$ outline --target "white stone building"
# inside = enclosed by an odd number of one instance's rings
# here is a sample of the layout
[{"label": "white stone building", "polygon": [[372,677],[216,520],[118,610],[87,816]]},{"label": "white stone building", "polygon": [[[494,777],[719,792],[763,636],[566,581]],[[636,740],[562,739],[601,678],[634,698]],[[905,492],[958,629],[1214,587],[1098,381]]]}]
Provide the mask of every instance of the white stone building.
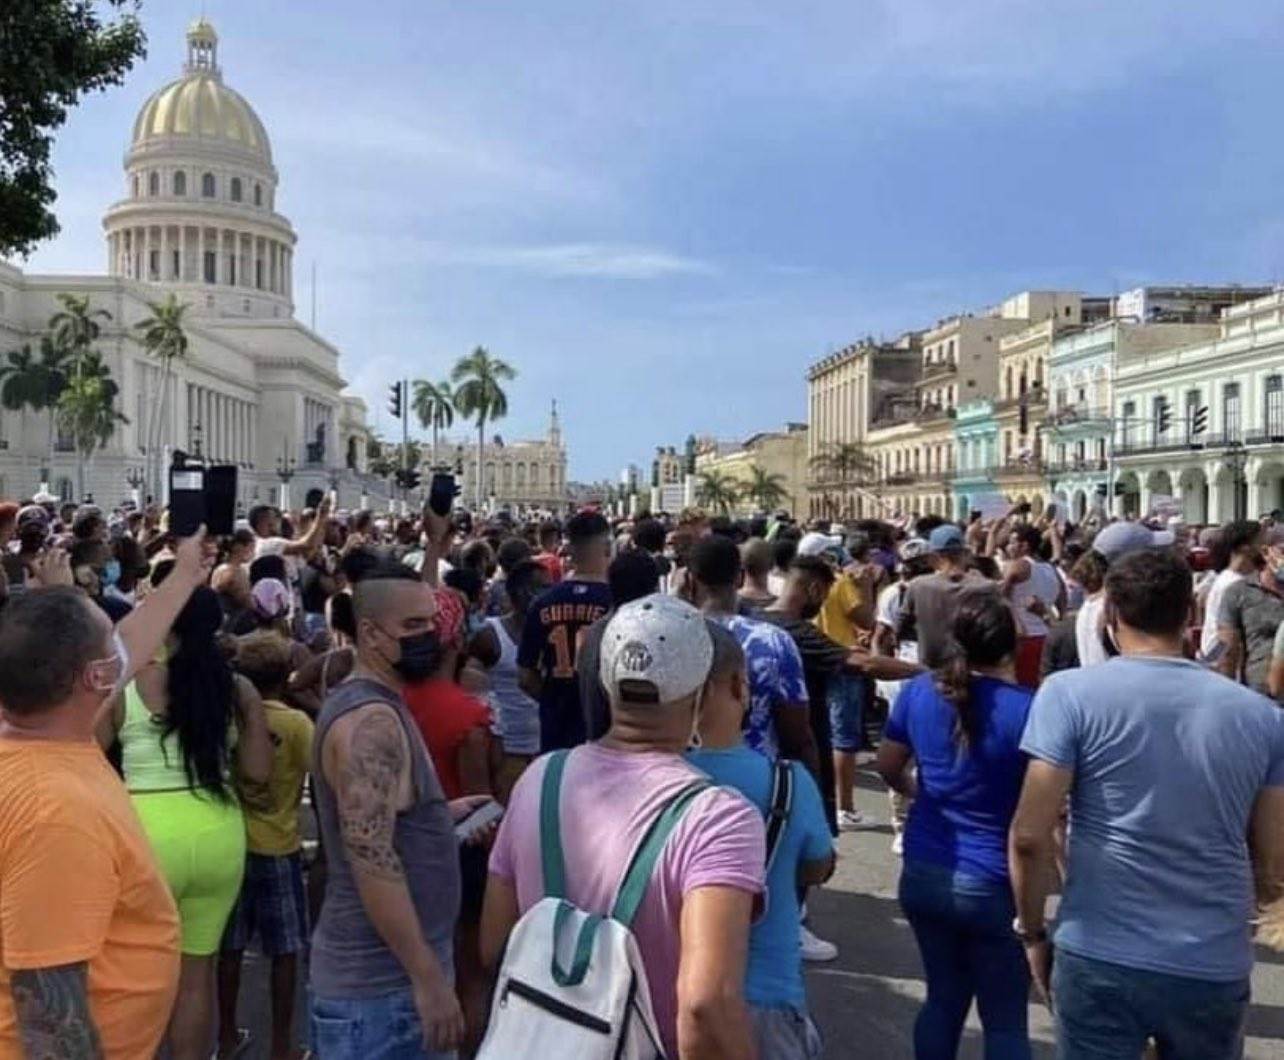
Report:
[{"label": "white stone building", "polygon": [[[1136,350],[1118,355],[1113,397],[1117,474],[1124,511],[1148,512],[1156,495],[1179,498],[1186,521],[1199,524],[1256,516],[1284,505],[1284,289],[1224,310],[1215,336],[1194,343]],[[1199,409],[1207,409],[1207,430],[1196,434],[1194,427]],[[1168,430],[1162,430],[1161,402],[1166,402],[1170,414]]]},{"label": "white stone building", "polygon": [[[139,111],[125,157],[124,196],[105,210],[107,275],[32,275],[0,262],[0,354],[29,343],[35,350],[62,291],[89,297],[92,308],[111,312],[98,346],[120,389],[119,409],[130,419],[91,461],[86,490],[106,505],[123,499],[146,466],[160,468],[174,448],[240,466],[240,502],[275,499],[281,491],[280,471],[293,472],[288,490],[297,505],[308,488],[337,486],[342,506],[382,493],[383,483],[365,474],[368,433],[365,402],[345,393],[337,349],[294,318],[293,281],[295,234],[287,218],[277,211],[278,178],[266,129],[247,101],[222,80],[215,29],[203,17],[190,26],[182,75],[153,94]],[[77,460],[65,439],[49,453],[47,414],[0,412],[0,496],[27,497],[45,480],[58,495],[70,498],[75,488]],[[161,369],[138,342],[132,328],[171,292],[188,305],[189,354],[175,363],[161,402]],[[159,453],[146,453],[155,416],[161,416]],[[160,476],[157,471],[145,489],[155,494]]]}]

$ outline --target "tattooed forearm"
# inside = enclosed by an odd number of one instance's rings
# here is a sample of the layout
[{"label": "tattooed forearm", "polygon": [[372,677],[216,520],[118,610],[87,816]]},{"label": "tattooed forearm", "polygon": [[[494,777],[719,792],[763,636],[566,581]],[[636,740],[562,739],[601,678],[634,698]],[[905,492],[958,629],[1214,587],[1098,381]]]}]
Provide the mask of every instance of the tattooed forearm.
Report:
[{"label": "tattooed forearm", "polygon": [[405,871],[393,845],[393,837],[400,783],[407,765],[407,750],[401,724],[386,710],[376,710],[357,721],[352,733],[346,761],[342,769],[338,794],[338,807],[342,837],[354,870],[383,878],[402,879]]},{"label": "tattooed forearm", "polygon": [[97,1029],[93,1021],[88,998],[87,965],[79,964],[12,972],[10,985],[16,1017],[26,1057],[30,1060],[52,1060],[64,1058],[79,1060],[99,1060],[103,1055]]}]

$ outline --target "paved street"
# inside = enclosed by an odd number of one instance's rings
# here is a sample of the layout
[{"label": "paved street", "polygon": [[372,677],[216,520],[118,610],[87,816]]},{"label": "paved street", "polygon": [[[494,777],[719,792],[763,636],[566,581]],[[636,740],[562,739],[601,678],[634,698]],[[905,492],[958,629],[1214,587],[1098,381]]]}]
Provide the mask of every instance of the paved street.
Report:
[{"label": "paved street", "polygon": [[[890,851],[891,833],[886,796],[879,780],[867,769],[861,772],[857,803],[873,827],[840,837],[840,862],[834,881],[811,899],[814,930],[841,946],[839,960],[826,966],[810,966],[809,989],[813,1010],[825,1036],[827,1059],[903,1060],[912,1056],[912,1023],[925,990],[917,949],[894,896],[900,861]],[[1284,1060],[1284,956],[1261,951],[1254,979],[1247,1056],[1251,1060]],[[243,1024],[252,1027],[256,1040],[246,1057],[267,1060],[267,969],[265,963],[249,956],[243,993]],[[1054,1056],[1051,1020],[1042,1005],[1030,1006],[1035,1058],[1049,1060]],[[970,1018],[960,1057],[977,1060],[982,1056],[979,1022]]]}]

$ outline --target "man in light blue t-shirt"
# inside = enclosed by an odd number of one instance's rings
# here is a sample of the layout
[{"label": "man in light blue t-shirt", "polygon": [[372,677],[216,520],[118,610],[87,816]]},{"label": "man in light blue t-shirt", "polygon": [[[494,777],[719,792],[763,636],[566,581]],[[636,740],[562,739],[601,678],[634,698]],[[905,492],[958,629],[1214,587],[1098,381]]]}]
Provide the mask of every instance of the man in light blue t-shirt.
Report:
[{"label": "man in light blue t-shirt", "polygon": [[[1284,714],[1271,701],[1182,657],[1182,639],[1191,610],[1191,575],[1184,562],[1169,551],[1146,550],[1129,555],[1111,567],[1107,578],[1105,624],[1122,654],[1102,665],[1055,674],[1042,685],[1032,706],[1021,748],[1032,757],[1011,835],[1011,871],[1019,915],[1015,929],[1023,939],[1036,983],[1055,999],[1060,1060],[1136,1058],[1151,1037],[1169,1060],[1230,1060],[1241,1055],[1253,959],[1251,925],[1256,899],[1273,902],[1284,890]],[[1053,830],[1067,793],[1071,801],[1067,883],[1057,919],[1055,963],[1043,922]]]},{"label": "man in light blue t-shirt", "polygon": [[[789,764],[793,780],[792,806],[767,877],[766,909],[751,930],[744,995],[753,1019],[759,1057],[775,1060],[814,1060],[821,1055],[820,1037],[808,1014],[803,976],[799,932],[799,887],[822,883],[833,873],[834,860],[833,842],[819,790],[807,769],[795,762]],[[709,623],[715,650],[710,676],[702,700],[699,729],[702,747],[688,753],[688,760],[722,786],[738,790],[765,815],[771,804],[774,764],[745,744],[741,728],[749,700],[744,651],[733,634],[714,622]]]}]

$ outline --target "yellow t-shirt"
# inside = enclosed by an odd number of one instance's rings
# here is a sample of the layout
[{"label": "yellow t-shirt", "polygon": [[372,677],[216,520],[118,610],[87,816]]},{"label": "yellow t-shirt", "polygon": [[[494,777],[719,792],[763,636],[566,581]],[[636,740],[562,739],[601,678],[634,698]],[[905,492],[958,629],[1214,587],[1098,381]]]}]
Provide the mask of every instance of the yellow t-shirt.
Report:
[{"label": "yellow t-shirt", "polygon": [[852,578],[840,572],[829,591],[819,614],[816,619],[816,624],[820,631],[844,647],[852,648],[857,645],[860,630],[848,617],[851,611],[863,604],[863,593]]},{"label": "yellow t-shirt", "polygon": [[310,768],[314,726],[307,714],[277,701],[265,700],[264,705],[268,729],[273,748],[273,761],[270,777],[265,785],[243,785],[245,792],[244,806],[248,852],[277,857],[292,854],[300,850],[299,807],[306,775]]},{"label": "yellow t-shirt", "polygon": [[123,784],[95,744],[0,739],[0,1057],[23,1056],[9,982],[13,972],[87,962],[90,1010],[101,1037],[103,1056],[125,1060],[152,1060],[159,1046],[176,996],[180,963],[178,913]]}]

